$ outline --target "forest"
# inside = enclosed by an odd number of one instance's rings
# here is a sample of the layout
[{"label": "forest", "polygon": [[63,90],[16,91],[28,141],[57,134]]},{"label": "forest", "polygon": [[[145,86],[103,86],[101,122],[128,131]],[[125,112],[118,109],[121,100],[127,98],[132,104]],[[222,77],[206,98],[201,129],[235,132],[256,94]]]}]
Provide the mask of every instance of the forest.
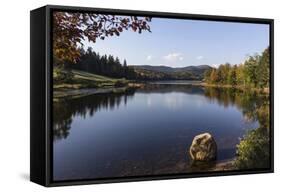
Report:
[{"label": "forest", "polygon": [[253,56],[249,56],[247,60],[243,64],[237,65],[231,65],[228,63],[220,65],[217,69],[213,68],[205,72],[204,81],[210,84],[228,85],[237,86],[249,87],[260,88],[269,88],[270,68],[269,64],[270,59],[269,52],[269,46],[261,54],[257,54]]},{"label": "forest", "polygon": [[[70,70],[79,70],[112,78],[121,78],[129,80],[138,80],[142,81],[149,80],[201,80],[205,83],[215,85],[227,85],[239,87],[248,87],[265,89],[269,87],[270,70],[269,63],[269,47],[264,50],[261,54],[256,54],[253,56],[249,56],[244,63],[236,65],[232,65],[228,63],[219,65],[219,67],[215,68],[208,66],[198,72],[195,66],[192,70],[178,69],[174,72],[168,71],[163,72],[159,69],[166,66],[153,67],[156,69],[150,69],[152,66],[128,66],[126,59],[122,61],[117,57],[112,55],[100,55],[90,47],[85,51],[82,47],[79,51],[79,60],[75,62],[70,61],[64,62],[64,65],[54,63],[54,67],[59,71],[65,70],[68,74],[68,78],[74,78]],[[65,76],[62,79],[67,80]]]},{"label": "forest", "polygon": [[102,75],[114,78],[119,78],[134,79],[135,75],[135,73],[133,69],[127,66],[127,62],[126,60],[122,61],[121,62],[119,58],[109,54],[110,55],[101,55],[93,50],[90,46],[86,51],[84,49],[80,49],[80,57],[79,59],[76,63],[72,62],[67,62],[64,67],[64,68],[69,69],[75,69],[88,72],[91,73]]},{"label": "forest", "polygon": [[56,69],[64,70],[70,74],[71,74],[71,70],[78,70],[86,72],[113,78],[124,78],[128,80],[150,81],[157,80],[202,80],[204,76],[204,72],[208,69],[211,69],[211,67],[207,65],[194,66],[190,66],[178,68],[174,68],[166,66],[135,65],[135,66],[132,65],[128,66],[126,59],[122,61],[116,56],[109,54],[102,55],[96,52],[90,47],[85,51],[82,47],[79,51],[80,58],[75,62],[67,61],[63,65],[59,64],[54,65]]}]

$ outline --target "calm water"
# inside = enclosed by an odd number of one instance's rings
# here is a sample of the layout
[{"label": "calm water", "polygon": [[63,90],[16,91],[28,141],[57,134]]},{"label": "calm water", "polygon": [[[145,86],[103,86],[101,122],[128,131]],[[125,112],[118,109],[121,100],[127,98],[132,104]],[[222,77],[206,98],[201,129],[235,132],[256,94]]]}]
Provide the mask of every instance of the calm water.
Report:
[{"label": "calm water", "polygon": [[236,145],[247,129],[258,127],[259,123],[249,116],[255,105],[256,96],[229,89],[203,88],[182,83],[178,84],[168,83],[164,85],[159,84],[151,85],[141,89],[130,90],[120,93],[111,93],[94,95],[76,99],[54,102],[54,128],[53,173],[54,180],[85,179],[90,179],[106,177],[133,176],[180,173],[184,173],[193,171],[188,154],[188,150],[194,136],[204,132],[210,132],[214,137],[218,146],[218,162],[234,158]]}]

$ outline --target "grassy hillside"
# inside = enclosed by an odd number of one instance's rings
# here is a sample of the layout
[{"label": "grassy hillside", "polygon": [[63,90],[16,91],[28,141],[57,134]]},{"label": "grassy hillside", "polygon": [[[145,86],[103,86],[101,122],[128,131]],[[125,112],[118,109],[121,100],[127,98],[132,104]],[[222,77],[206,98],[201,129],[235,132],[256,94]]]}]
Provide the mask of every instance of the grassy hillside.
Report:
[{"label": "grassy hillside", "polygon": [[53,74],[54,83],[53,86],[54,90],[69,89],[93,88],[112,87],[118,87],[126,85],[128,81],[124,79],[116,79],[103,76],[90,73],[82,71],[76,70],[65,71],[65,70],[54,69]]}]

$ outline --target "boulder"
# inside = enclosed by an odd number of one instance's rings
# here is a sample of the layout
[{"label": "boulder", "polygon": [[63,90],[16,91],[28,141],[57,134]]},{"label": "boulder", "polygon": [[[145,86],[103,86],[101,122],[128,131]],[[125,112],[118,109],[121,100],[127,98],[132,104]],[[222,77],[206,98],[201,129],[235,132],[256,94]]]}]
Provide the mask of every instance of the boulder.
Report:
[{"label": "boulder", "polygon": [[215,141],[211,134],[207,133],[203,133],[196,136],[194,138],[190,147],[189,151],[190,157],[191,155],[192,160],[197,161],[211,161],[216,159],[217,153],[217,146]]}]

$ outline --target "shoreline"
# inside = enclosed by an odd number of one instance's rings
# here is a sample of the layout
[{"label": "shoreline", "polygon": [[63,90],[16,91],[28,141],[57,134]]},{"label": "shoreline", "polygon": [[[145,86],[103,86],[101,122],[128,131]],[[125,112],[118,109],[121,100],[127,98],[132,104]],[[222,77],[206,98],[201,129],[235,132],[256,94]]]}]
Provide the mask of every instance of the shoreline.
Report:
[{"label": "shoreline", "polygon": [[113,88],[87,88],[79,89],[67,90],[53,91],[53,101],[55,101],[55,102],[65,98],[69,98],[73,99],[82,97],[87,96],[94,94],[110,93],[126,91],[125,90],[128,88],[124,87],[117,88],[111,87]]},{"label": "shoreline", "polygon": [[72,89],[67,89],[53,90],[53,101],[58,101],[62,99],[67,98],[73,99],[91,95],[95,94],[110,93],[118,93],[123,92],[129,89],[140,88],[144,87],[146,85],[143,83],[138,83],[132,82],[127,85],[128,86],[118,87],[112,87],[94,88],[90,88]]},{"label": "shoreline", "polygon": [[213,171],[222,171],[231,170],[235,170],[237,169],[234,164],[235,162],[235,158],[231,158],[233,159],[224,160],[220,162],[218,162],[212,170]]},{"label": "shoreline", "polygon": [[194,85],[206,87],[223,88],[232,88],[244,91],[253,91],[262,93],[269,94],[269,88],[265,88],[261,89],[262,88],[256,88],[244,86],[238,85],[231,85],[215,84],[210,84],[203,82],[199,83],[195,83],[191,85]]},{"label": "shoreline", "polygon": [[[92,88],[64,89],[54,89],[53,92],[53,101],[57,101],[64,98],[68,97],[69,98],[78,98],[94,94],[121,92],[126,90],[130,88],[136,88],[136,89],[145,87],[147,83],[148,85],[152,82],[145,82],[141,81],[143,82],[130,82],[125,86],[121,87],[117,87],[111,86],[113,87]],[[243,86],[231,85],[213,84],[209,84],[201,81],[197,81],[191,82],[193,81],[188,81],[187,85],[218,88],[232,88],[244,91],[253,91],[266,94],[269,94],[269,88],[262,88],[264,89],[259,88],[255,88]],[[155,84],[161,84],[161,81],[157,81]],[[180,83],[178,84],[184,85],[184,83]],[[165,81],[163,81],[163,84],[165,84]],[[174,83],[170,83],[168,84],[172,84]]]},{"label": "shoreline", "polygon": [[[202,81],[194,80],[167,80],[162,81],[150,82],[147,83],[158,84],[174,84],[185,85],[200,86],[205,87],[222,88],[231,88],[240,90],[245,91],[253,91],[262,93],[269,94],[269,88],[258,88],[246,86],[238,85],[220,84],[212,84],[206,83]],[[178,81],[181,83],[173,83],[173,81],[177,82]],[[183,82],[186,81],[187,83]],[[183,81],[182,83],[180,82]]]}]

